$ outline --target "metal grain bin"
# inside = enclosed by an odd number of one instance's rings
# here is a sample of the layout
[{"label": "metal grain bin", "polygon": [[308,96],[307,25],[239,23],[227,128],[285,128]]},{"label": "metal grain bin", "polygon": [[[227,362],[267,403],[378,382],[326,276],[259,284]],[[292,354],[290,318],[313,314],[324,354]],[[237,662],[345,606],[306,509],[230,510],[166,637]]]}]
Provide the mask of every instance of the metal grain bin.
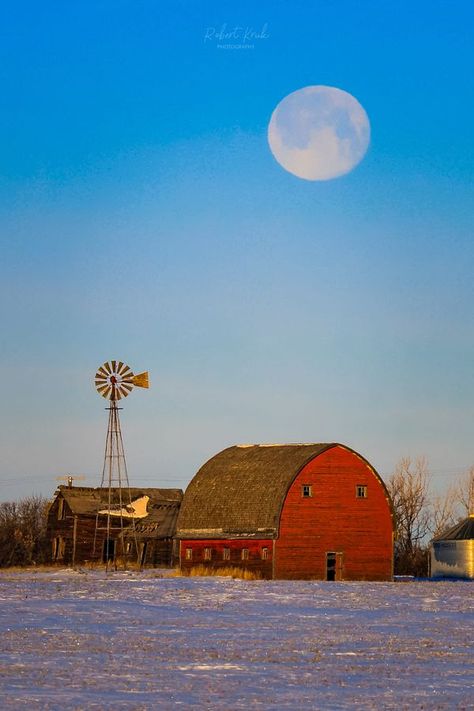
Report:
[{"label": "metal grain bin", "polygon": [[474,514],[470,516],[436,538],[431,542],[431,578],[451,578],[474,579]]}]

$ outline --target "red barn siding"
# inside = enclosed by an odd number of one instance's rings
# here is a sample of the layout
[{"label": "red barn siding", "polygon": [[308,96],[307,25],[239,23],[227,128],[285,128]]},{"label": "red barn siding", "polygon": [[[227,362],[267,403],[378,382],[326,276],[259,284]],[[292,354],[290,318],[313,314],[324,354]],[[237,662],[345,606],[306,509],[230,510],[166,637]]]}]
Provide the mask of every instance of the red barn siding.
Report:
[{"label": "red barn siding", "polygon": [[[291,579],[326,579],[326,552],[342,553],[341,580],[390,580],[393,572],[393,528],[390,504],[384,486],[368,463],[352,451],[340,446],[335,446],[322,453],[309,462],[296,477],[289,489],[281,510],[279,536],[275,543],[275,577]],[[368,498],[356,498],[356,485],[367,485]],[[312,485],[312,497],[302,498],[301,487],[305,484]]]},{"label": "red barn siding", "polygon": [[[184,571],[188,571],[193,567],[200,565],[210,566],[214,569],[229,567],[235,567],[250,570],[268,579],[272,579],[273,553],[273,540],[235,539],[212,539],[206,540],[180,540],[180,566]],[[230,550],[230,559],[224,561],[223,554],[224,547]],[[211,560],[206,560],[204,551],[207,547],[211,549]],[[186,549],[193,549],[192,560],[186,560]],[[249,551],[247,560],[242,560],[242,552],[243,548]],[[267,559],[262,559],[262,548],[267,548],[268,555]]]}]

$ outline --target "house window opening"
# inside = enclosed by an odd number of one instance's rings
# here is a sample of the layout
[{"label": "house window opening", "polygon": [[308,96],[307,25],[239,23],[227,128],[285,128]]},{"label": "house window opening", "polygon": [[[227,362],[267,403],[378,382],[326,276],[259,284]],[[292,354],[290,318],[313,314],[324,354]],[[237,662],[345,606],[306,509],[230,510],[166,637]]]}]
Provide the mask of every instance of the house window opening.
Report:
[{"label": "house window opening", "polygon": [[356,488],[356,498],[367,498],[367,492],[368,488],[367,485],[357,485]]},{"label": "house window opening", "polygon": [[301,488],[301,494],[302,498],[308,498],[312,497],[312,485],[308,484],[303,484]]},{"label": "house window opening", "polygon": [[193,552],[192,548],[186,548],[185,555],[185,559],[189,561],[193,559]]},{"label": "house window opening", "polygon": [[230,548],[223,548],[222,555],[222,559],[226,561],[229,561],[230,559]]},{"label": "house window opening", "polygon": [[241,559],[244,560],[248,560],[249,558],[249,549],[245,548],[241,550]]},{"label": "house window opening", "polygon": [[60,520],[64,520],[65,518],[65,503],[63,498],[58,499],[58,506],[57,519]]},{"label": "house window opening", "polygon": [[52,548],[52,557],[53,561],[60,560],[64,559],[65,547],[65,540],[61,537],[57,537],[53,539]]},{"label": "house window opening", "polygon": [[261,559],[263,560],[267,560],[268,558],[268,549],[267,547],[263,547],[261,551]]},{"label": "house window opening", "polygon": [[205,548],[204,549],[204,560],[209,561],[212,559],[212,549],[207,547]]}]

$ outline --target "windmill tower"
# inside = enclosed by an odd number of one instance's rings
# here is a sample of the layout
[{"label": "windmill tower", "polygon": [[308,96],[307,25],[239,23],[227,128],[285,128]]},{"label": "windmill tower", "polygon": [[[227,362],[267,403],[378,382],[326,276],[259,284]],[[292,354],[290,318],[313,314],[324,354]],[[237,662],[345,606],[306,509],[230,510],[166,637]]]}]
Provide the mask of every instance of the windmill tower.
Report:
[{"label": "windmill tower", "polygon": [[[95,376],[95,386],[100,395],[109,401],[109,412],[104,461],[100,489],[107,489],[107,504],[99,500],[97,513],[94,540],[93,557],[102,556],[108,570],[110,563],[114,564],[118,555],[124,560],[129,553],[125,548],[123,530],[131,525],[135,532],[135,520],[146,515],[146,497],[132,502],[120,423],[118,402],[129,395],[134,386],[145,388],[149,387],[148,371],[135,375],[129,367],[120,361],[113,360],[100,366]],[[138,547],[136,537],[134,535],[135,551],[138,558]],[[97,550],[99,540],[103,541],[102,550]]]}]

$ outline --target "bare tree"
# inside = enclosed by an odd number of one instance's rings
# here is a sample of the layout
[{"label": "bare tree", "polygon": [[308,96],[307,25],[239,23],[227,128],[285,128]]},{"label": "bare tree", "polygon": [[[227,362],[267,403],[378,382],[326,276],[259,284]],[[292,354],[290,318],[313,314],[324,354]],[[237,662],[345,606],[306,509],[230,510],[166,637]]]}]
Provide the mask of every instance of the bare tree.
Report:
[{"label": "bare tree", "polygon": [[410,457],[404,457],[399,461],[393,474],[388,481],[388,487],[392,500],[394,510],[396,531],[395,556],[395,572],[401,574],[411,574],[422,575],[427,573],[426,539],[430,531],[429,484],[430,479],[427,462],[424,457],[417,458],[414,462]]},{"label": "bare tree", "polygon": [[42,497],[33,495],[16,502],[5,502],[0,504],[0,567],[15,565],[27,565],[46,562],[49,554],[49,542],[46,535],[46,524],[48,501]]},{"label": "bare tree", "polygon": [[438,536],[456,524],[459,518],[459,499],[458,488],[454,485],[449,486],[444,494],[438,494],[432,497],[431,508],[430,530],[434,537]]},{"label": "bare tree", "polygon": [[467,516],[474,513],[474,466],[471,466],[469,470],[462,476],[457,485],[457,497],[462,510],[462,515]]}]

